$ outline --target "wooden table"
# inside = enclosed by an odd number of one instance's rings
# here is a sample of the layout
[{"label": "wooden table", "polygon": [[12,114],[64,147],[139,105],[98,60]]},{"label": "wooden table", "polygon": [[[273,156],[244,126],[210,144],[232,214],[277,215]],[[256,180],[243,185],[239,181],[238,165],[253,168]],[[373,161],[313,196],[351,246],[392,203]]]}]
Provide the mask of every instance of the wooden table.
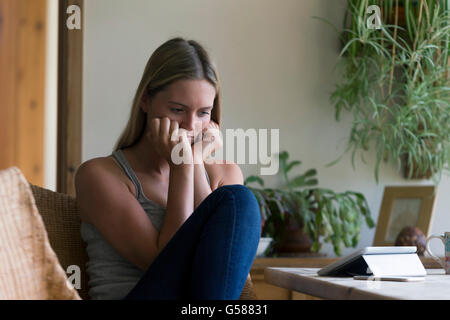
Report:
[{"label": "wooden table", "polygon": [[[309,295],[270,284],[264,280],[264,270],[269,267],[292,268],[322,268],[338,260],[338,258],[330,258],[314,255],[308,255],[306,256],[296,258],[292,257],[275,258],[265,257],[259,257],[254,260],[253,265],[250,272],[256,295],[258,299],[265,300],[315,300],[320,298]],[[430,257],[420,257],[420,258],[426,269],[441,268],[441,266]]]},{"label": "wooden table", "polygon": [[355,280],[350,277],[322,277],[317,275],[317,271],[321,268],[283,268],[267,267],[264,272],[265,281],[273,285],[317,297],[328,299],[354,300],[359,299],[391,299],[414,300],[431,300],[450,299],[450,275],[445,275],[444,269],[427,269],[427,274],[425,281],[414,282],[377,281]]},{"label": "wooden table", "polygon": [[256,296],[261,300],[310,300],[316,298],[290,290],[269,284],[264,279],[264,270],[268,267],[323,267],[336,261],[336,258],[325,258],[321,257],[303,258],[277,258],[261,257],[255,259],[250,272]]}]

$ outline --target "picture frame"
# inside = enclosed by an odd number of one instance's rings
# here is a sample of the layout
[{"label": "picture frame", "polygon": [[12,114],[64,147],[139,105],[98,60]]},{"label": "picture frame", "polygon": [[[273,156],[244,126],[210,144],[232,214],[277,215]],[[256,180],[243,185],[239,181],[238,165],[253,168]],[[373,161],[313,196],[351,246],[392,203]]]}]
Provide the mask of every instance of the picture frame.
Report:
[{"label": "picture frame", "polygon": [[433,218],[436,199],[437,199],[437,191],[434,186],[386,186],[384,190],[382,203],[380,208],[375,236],[373,246],[394,246],[397,236],[403,228],[408,226],[417,227],[423,232],[426,237],[429,236]]}]

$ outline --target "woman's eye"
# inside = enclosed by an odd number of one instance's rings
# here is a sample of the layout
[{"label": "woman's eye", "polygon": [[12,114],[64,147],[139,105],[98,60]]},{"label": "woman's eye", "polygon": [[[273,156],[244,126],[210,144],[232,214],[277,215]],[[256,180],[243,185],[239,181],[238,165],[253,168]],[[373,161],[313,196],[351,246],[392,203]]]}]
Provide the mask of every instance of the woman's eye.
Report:
[{"label": "woman's eye", "polygon": [[[172,111],[176,113],[179,113],[184,111],[184,109],[178,108],[171,108]],[[199,113],[202,115],[200,116],[204,116],[209,115],[209,112],[203,112],[205,111]]]}]

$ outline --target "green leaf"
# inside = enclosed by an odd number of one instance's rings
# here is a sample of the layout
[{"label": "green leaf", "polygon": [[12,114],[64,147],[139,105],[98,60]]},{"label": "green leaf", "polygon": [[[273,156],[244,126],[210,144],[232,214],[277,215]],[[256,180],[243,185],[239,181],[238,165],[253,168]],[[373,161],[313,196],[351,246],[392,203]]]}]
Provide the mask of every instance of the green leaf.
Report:
[{"label": "green leaf", "polygon": [[297,161],[292,161],[291,163],[286,166],[285,172],[288,173],[294,166],[302,164],[300,163],[302,162],[295,160]]},{"label": "green leaf", "polygon": [[311,250],[314,252],[318,252],[320,248],[320,243],[318,242],[313,242],[312,247],[311,245]]},{"label": "green leaf", "polygon": [[344,233],[343,241],[345,246],[347,247],[351,247],[352,244],[351,239],[349,233]]},{"label": "green leaf", "polygon": [[318,184],[318,180],[316,179],[311,179],[306,181],[305,182],[305,186],[314,186]]},{"label": "green leaf", "polygon": [[281,151],[283,152],[279,153],[279,159],[283,161],[286,161],[289,157],[289,153],[286,151]]},{"label": "green leaf", "polygon": [[356,233],[352,239],[352,247],[356,247],[359,242],[359,233],[357,233],[357,235]]},{"label": "green leaf", "polygon": [[366,220],[366,224],[367,224],[369,228],[373,228],[375,225],[375,224],[371,217],[370,216],[366,216],[365,218]]},{"label": "green leaf", "polygon": [[315,169],[309,169],[303,176],[305,177],[309,177],[316,176],[317,174],[317,170]]},{"label": "green leaf", "polygon": [[305,179],[303,175],[299,176],[298,176],[290,181],[289,184],[290,187],[296,188],[305,186]]}]

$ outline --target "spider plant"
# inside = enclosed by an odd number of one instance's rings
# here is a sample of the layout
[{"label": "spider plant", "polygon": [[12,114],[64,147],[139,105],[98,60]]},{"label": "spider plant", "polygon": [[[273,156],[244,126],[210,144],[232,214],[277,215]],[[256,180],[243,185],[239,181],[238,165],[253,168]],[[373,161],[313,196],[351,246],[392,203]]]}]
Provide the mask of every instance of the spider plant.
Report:
[{"label": "spider plant", "polygon": [[[398,168],[407,168],[406,174],[407,178],[415,178],[431,173],[435,184],[439,184],[443,171],[449,171],[450,155],[450,91],[448,75],[449,41],[450,31],[448,2],[440,0],[348,0],[348,6],[344,21],[344,30],[339,35],[342,42],[342,49],[337,66],[340,78],[330,98],[335,108],[335,117],[338,122],[343,111],[352,113],[353,121],[345,153],[352,151],[351,163],[354,168],[355,154],[359,151],[365,164],[364,153],[371,148],[375,148],[376,160],[374,171],[376,182],[379,183],[379,168],[381,161],[390,162]],[[367,8],[372,5],[378,5],[381,10],[381,29],[370,28],[366,23],[368,18]],[[342,156],[328,165],[334,165]]]},{"label": "spider plant", "polygon": [[348,247],[355,247],[359,241],[360,225],[363,217],[370,228],[374,228],[374,223],[370,215],[370,210],[363,194],[351,191],[337,193],[329,189],[315,187],[318,183],[316,169],[309,169],[303,174],[290,178],[289,174],[295,166],[301,165],[300,161],[288,161],[289,155],[287,151],[279,153],[280,170],[278,174],[282,176],[285,183],[279,188],[260,188],[248,187],[249,183],[257,183],[262,187],[264,187],[264,181],[258,176],[250,176],[246,178],[244,183],[254,194],[259,203],[262,219],[266,221],[261,235],[272,237],[273,241],[269,251],[273,251],[275,257],[277,247],[283,242],[285,234],[285,227],[289,221],[295,221],[310,237],[312,241],[311,251],[318,252],[321,247],[321,241],[332,243],[336,255],[340,256],[342,244]]}]

